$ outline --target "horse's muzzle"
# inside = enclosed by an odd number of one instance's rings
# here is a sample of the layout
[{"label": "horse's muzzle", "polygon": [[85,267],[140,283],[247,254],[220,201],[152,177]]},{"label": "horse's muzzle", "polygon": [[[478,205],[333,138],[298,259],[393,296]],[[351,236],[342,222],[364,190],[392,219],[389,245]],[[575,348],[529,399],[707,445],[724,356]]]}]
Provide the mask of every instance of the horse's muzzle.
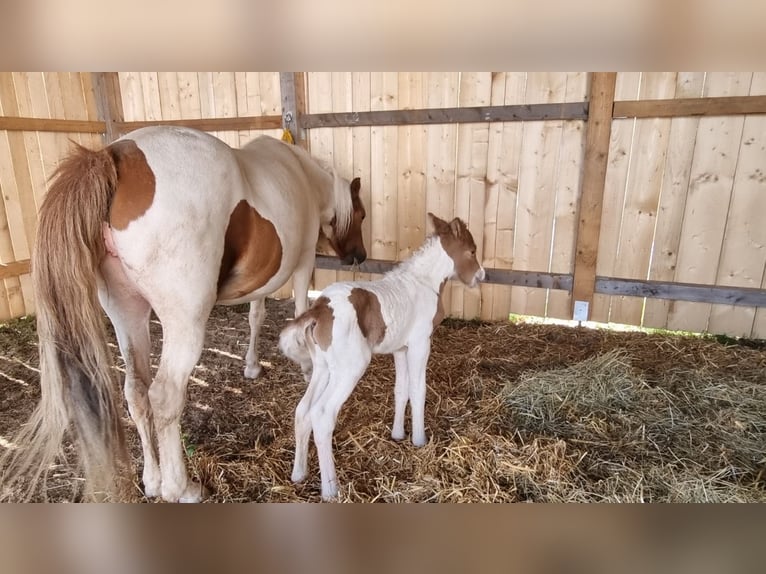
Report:
[{"label": "horse's muzzle", "polygon": [[341,260],[344,265],[357,265],[362,263],[366,260],[367,254],[363,251],[356,251],[349,254]]}]

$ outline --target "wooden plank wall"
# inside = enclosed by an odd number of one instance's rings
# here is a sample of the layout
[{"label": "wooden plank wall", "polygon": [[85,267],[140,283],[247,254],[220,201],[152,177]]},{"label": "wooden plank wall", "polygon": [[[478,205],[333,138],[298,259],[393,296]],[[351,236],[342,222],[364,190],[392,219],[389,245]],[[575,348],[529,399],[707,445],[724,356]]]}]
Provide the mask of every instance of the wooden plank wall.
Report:
[{"label": "wooden plank wall", "polygon": [[[28,261],[34,242],[37,219],[37,208],[45,192],[47,181],[71,145],[70,140],[86,146],[97,146],[102,142],[99,134],[83,133],[0,131],[0,264]],[[2,72],[0,76],[0,117],[31,117],[47,119],[98,120],[98,115],[91,75],[87,73]],[[0,321],[33,313],[35,309],[30,276],[26,273],[19,276],[0,279]]]},{"label": "wooden plank wall", "polygon": [[[429,232],[426,214],[429,210],[444,218],[460,216],[469,223],[485,266],[492,268],[570,274],[573,270],[586,126],[582,120],[314,128],[307,132],[311,152],[349,178],[359,175],[368,215],[363,228],[370,258],[395,261],[409,257]],[[612,122],[596,271],[598,276],[744,287],[766,288],[766,189],[766,115],[616,119]],[[306,73],[308,114],[576,102],[588,100],[588,73],[419,73]],[[135,73],[118,74],[125,122],[277,115],[281,113],[279,73]],[[0,131],[0,263],[27,261],[35,232],[36,212],[47,179],[73,140],[88,146],[101,144],[101,134]],[[766,338],[766,309],[595,294],[591,314],[593,320]],[[99,120],[90,73],[1,73],[0,78],[0,116]],[[766,73],[699,73],[618,73],[614,101],[766,95]],[[445,306],[453,316],[503,320],[511,313],[570,319],[572,298],[568,291],[486,284],[473,291],[453,283],[445,292]],[[34,311],[28,274],[0,280],[0,320]],[[213,132],[234,147],[264,133],[280,137],[280,129]],[[371,277],[360,272],[316,270],[315,289],[339,279]],[[278,296],[290,295],[289,284]]]},{"label": "wooden plank wall", "polygon": [[[620,119],[613,120],[597,271],[599,276],[756,288],[764,287],[766,260],[766,183],[764,161],[766,154],[766,118],[762,115],[732,116]],[[738,336],[766,337],[766,317],[762,308],[598,295],[594,299],[593,320],[697,332],[707,331]],[[620,73],[617,78],[616,101],[763,95],[766,88],[764,73]]]}]

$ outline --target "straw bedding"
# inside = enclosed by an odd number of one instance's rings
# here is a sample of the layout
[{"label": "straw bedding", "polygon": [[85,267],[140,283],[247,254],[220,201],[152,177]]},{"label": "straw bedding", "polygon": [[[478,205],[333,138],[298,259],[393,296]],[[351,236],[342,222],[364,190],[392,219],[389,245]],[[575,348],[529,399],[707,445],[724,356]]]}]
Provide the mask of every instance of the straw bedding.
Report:
[{"label": "straw bedding", "polygon": [[[755,341],[718,341],[713,338],[584,329],[558,326],[447,320],[435,331],[427,376],[426,425],[430,444],[416,450],[407,439],[399,444],[389,438],[393,412],[394,361],[388,356],[377,356],[342,411],[335,432],[335,455],[343,502],[667,502],[766,501],[766,344]],[[206,348],[190,382],[182,429],[191,472],[211,490],[210,502],[282,502],[319,500],[319,473],[313,445],[310,451],[310,476],[303,485],[289,482],[293,452],[293,411],[305,388],[299,369],[277,353],[276,337],[293,308],[290,301],[268,300],[261,347],[264,372],[256,382],[241,376],[248,331],[246,306],[216,308],[208,324]],[[34,323],[23,319],[0,327],[0,436],[8,442],[38,401]],[[37,493],[36,500],[78,500],[81,483],[76,467],[63,460],[50,474],[44,490]],[[156,367],[161,341],[161,325],[152,321]],[[136,462],[140,451],[135,431],[125,415]]]}]

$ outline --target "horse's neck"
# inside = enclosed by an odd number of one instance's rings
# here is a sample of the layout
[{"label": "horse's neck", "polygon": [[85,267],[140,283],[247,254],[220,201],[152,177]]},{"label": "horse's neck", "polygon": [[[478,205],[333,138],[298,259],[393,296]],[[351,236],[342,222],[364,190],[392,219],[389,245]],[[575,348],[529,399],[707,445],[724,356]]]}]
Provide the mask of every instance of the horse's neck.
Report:
[{"label": "horse's neck", "polygon": [[438,293],[442,282],[451,276],[454,270],[454,263],[444,250],[438,237],[430,236],[426,241],[409,259],[403,262],[390,273],[397,275],[408,275],[414,277],[419,282]]},{"label": "horse's neck", "polygon": [[322,223],[329,223],[334,214],[334,174],[330,169],[323,166],[307,152],[298,146],[290,146],[290,148],[296,156],[300,162],[304,172],[309,180],[311,189],[317,194],[318,203],[322,217]]}]

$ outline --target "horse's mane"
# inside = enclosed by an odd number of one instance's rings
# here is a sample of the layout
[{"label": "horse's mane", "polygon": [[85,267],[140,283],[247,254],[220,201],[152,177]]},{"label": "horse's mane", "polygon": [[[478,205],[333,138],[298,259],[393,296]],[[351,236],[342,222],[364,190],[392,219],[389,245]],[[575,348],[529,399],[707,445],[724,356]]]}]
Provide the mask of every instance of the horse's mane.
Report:
[{"label": "horse's mane", "polygon": [[314,167],[329,175],[332,179],[333,191],[333,195],[332,199],[335,215],[335,234],[339,237],[345,237],[351,225],[354,209],[350,191],[350,182],[338,174],[334,167],[310,154],[309,152],[298,146],[291,145],[290,149],[298,158],[304,166],[313,164]]}]

